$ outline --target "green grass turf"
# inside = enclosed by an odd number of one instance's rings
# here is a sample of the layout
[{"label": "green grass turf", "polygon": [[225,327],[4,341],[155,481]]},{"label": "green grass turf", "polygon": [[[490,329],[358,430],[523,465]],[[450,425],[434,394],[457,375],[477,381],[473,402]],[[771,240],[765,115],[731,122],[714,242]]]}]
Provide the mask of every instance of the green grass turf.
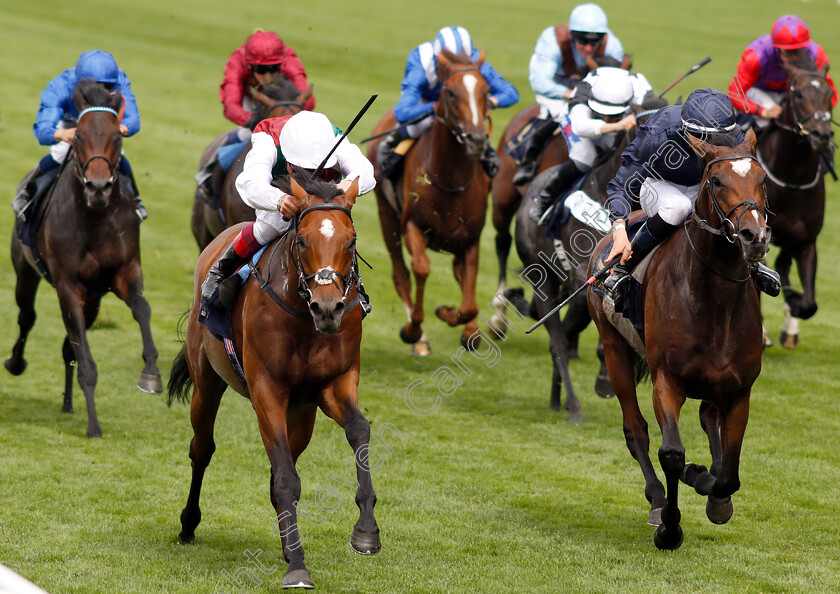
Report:
[{"label": "green grass turf", "polygon": [[[414,360],[396,335],[405,315],[393,289],[372,195],[361,198],[354,210],[361,252],[376,268],[364,273],[376,310],[365,323],[360,401],[376,433],[389,423],[402,433],[373,473],[384,550],[375,558],[361,558],[346,544],[357,515],[352,490],[336,482],[352,454],[339,427],[321,415],[311,445],[298,464],[303,486],[307,561],[317,585],[325,592],[579,592],[824,592],[840,590],[837,469],[840,420],[836,407],[840,283],[837,279],[838,185],[829,183],[826,225],[819,242],[818,315],[802,325],[802,344],[797,351],[767,350],[762,373],[755,386],[733,519],[726,526],[712,526],[704,516],[705,500],[685,488],[681,501],[686,542],[674,553],[654,549],[640,470],[625,448],[618,402],[594,397],[596,330],[587,329],[571,373],[589,422],[575,427],[548,409],[550,365],[544,331],[525,337],[523,323],[499,349],[500,359],[491,369],[473,359],[471,376],[429,416],[416,416],[404,404],[405,387],[418,378],[427,381],[414,392],[417,403],[429,407],[434,400],[431,376],[457,350],[459,332],[427,315],[433,356]],[[527,83],[527,63],[539,32],[548,25],[566,21],[572,4],[461,1],[240,2],[147,0],[127,3],[0,0],[0,194],[11,200],[17,182],[45,152],[30,133],[41,90],[51,78],[94,46],[112,51],[131,77],[144,124],[141,133],[125,142],[151,216],[142,229],[143,264],[164,381],[178,349],[176,324],[190,301],[196,250],[188,225],[196,163],[207,142],[226,128],[217,93],[225,59],[255,26],[277,29],[301,57],[315,86],[319,109],[344,126],[373,92],[381,96],[351,138],[361,140],[397,98],[405,56],[445,24],[464,24],[498,70],[521,90],[521,104],[495,113],[494,141],[515,111],[534,100]],[[60,414],[63,371],[60,349],[64,334],[54,291],[43,283],[37,304],[39,319],[28,341],[29,370],[18,379],[0,372],[0,560],[52,592],[213,592],[230,585],[224,577],[250,565],[244,553],[262,551],[260,559],[275,570],[250,592],[277,591],[285,568],[271,524],[267,463],[249,402],[231,392],[223,401],[217,424],[217,452],[206,476],[196,545],[175,543],[190,476],[187,448],[191,435],[187,408],[135,390],[141,366],[139,332],[126,306],[108,296],[89,339],[99,372],[97,403],[104,439],[87,440],[84,403],[77,387],[75,415]],[[726,87],[744,46],[785,12],[796,11],[835,60],[840,60],[836,2],[669,2],[658,0],[645,3],[603,2],[612,27],[656,89],[660,90],[708,54],[714,61],[668,94],[672,100],[696,87]],[[17,334],[13,271],[7,255],[0,254],[0,327],[8,350]],[[460,300],[448,257],[434,253],[426,309]],[[688,402],[681,429],[689,460],[708,463],[707,445],[697,422],[697,402]],[[495,291],[496,270],[490,224],[483,235],[478,297],[483,312]],[[331,483],[344,498],[336,510],[318,517],[310,510],[318,489]],[[764,313],[774,336],[781,322],[781,300],[764,299]],[[642,407],[651,425],[653,458],[660,441],[645,385],[640,387]],[[12,210],[0,204],[0,228],[11,231]]]}]

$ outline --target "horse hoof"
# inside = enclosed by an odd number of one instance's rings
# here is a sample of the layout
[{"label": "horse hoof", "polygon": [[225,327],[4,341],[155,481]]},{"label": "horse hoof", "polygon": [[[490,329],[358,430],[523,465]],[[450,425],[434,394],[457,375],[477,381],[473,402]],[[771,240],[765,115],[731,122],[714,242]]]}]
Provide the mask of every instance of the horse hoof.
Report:
[{"label": "horse hoof", "polygon": [[363,555],[374,555],[381,551],[381,542],[378,529],[375,533],[364,531],[354,527],[353,533],[350,540],[351,548],[357,553]]},{"label": "horse hoof", "polygon": [[567,352],[568,358],[570,361],[573,360],[580,360],[579,351],[575,347],[574,349],[570,348]]},{"label": "horse hoof", "polygon": [[604,374],[599,374],[596,378],[595,387],[595,391],[598,396],[602,398],[611,398],[615,396],[615,393],[613,389],[608,375]]},{"label": "horse hoof", "polygon": [[675,550],[679,548],[683,541],[683,530],[678,524],[670,530],[666,529],[664,524],[661,524],[657,529],[654,536],[654,545],[660,550]]},{"label": "horse hoof", "polygon": [[472,335],[468,336],[461,334],[460,341],[462,346],[466,351],[471,352],[477,351],[481,344],[481,335],[477,332]]},{"label": "horse hoof", "polygon": [[727,523],[733,515],[734,511],[734,506],[730,496],[725,499],[720,499],[709,496],[706,505],[706,515],[711,522],[719,525]]},{"label": "horse hoof", "polygon": [[282,583],[282,589],[289,589],[296,588],[305,589],[314,589],[315,585],[311,578],[310,572],[306,569],[297,569],[295,570],[289,570],[284,576]]},{"label": "horse hoof", "polygon": [[146,393],[157,394],[162,393],[163,389],[161,377],[159,374],[155,375],[151,374],[143,373],[140,377],[137,384],[138,389]]},{"label": "horse hoof", "polygon": [[412,344],[412,350],[411,352],[412,356],[427,356],[431,354],[431,349],[428,341],[424,340]]},{"label": "horse hoof", "polygon": [[178,535],[178,539],[181,544],[190,544],[195,541],[195,537],[194,533],[189,533],[189,534],[182,530]]},{"label": "horse hoof", "polygon": [[452,307],[444,305],[440,305],[435,309],[435,313],[438,318],[450,325],[456,325],[449,321],[449,318],[454,311]]},{"label": "horse hoof", "polygon": [[651,526],[658,527],[662,524],[661,515],[663,508],[656,508],[650,510],[648,519],[647,524]]},{"label": "horse hoof", "polygon": [[16,361],[13,357],[9,357],[11,358],[6,359],[4,363],[5,368],[13,375],[18,376],[22,374],[25,370],[28,364],[26,359],[22,358]]},{"label": "horse hoof", "polygon": [[72,406],[68,406],[67,404],[63,404],[61,412],[64,413],[69,414],[73,414],[74,410]]},{"label": "horse hoof", "polygon": [[782,347],[786,349],[793,349],[797,347],[799,343],[799,335],[797,334],[791,335],[784,331],[782,331],[779,336],[778,340]]},{"label": "horse hoof", "polygon": [[585,415],[580,410],[575,412],[570,412],[566,423],[573,424],[582,423],[586,421]]},{"label": "horse hoof", "polygon": [[507,325],[499,316],[493,315],[488,322],[487,329],[490,336],[494,341],[502,340],[506,337]]},{"label": "horse hoof", "polygon": [[96,427],[92,429],[88,429],[87,433],[87,437],[92,438],[102,438],[102,432],[101,428],[97,427]]},{"label": "horse hoof", "polygon": [[405,326],[402,326],[399,332],[400,339],[407,344],[414,344],[420,340],[422,333],[415,338],[410,335],[409,334]]}]

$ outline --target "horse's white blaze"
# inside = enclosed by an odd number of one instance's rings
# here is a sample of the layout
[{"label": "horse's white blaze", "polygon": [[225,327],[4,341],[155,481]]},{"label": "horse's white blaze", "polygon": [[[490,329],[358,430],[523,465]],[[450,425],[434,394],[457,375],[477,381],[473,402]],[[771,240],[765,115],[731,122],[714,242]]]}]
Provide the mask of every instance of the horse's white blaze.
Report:
[{"label": "horse's white blaze", "polygon": [[331,239],[335,232],[335,230],[332,221],[326,218],[322,223],[320,230],[323,236],[327,239]]},{"label": "horse's white blaze", "polygon": [[746,176],[750,169],[752,164],[752,160],[745,158],[742,159],[731,161],[731,165],[733,170],[742,178]]},{"label": "horse's white blaze", "polygon": [[758,222],[759,218],[759,214],[754,208],[751,212],[757,222]]},{"label": "horse's white blaze", "polygon": [[475,91],[478,81],[475,75],[467,74],[462,79],[464,86],[468,93],[469,97],[469,102],[473,124],[477,126],[480,122],[477,104],[477,99],[475,95]]},{"label": "horse's white blaze", "polygon": [[819,88],[821,86],[819,81],[815,80],[812,80],[811,82],[812,86]]}]

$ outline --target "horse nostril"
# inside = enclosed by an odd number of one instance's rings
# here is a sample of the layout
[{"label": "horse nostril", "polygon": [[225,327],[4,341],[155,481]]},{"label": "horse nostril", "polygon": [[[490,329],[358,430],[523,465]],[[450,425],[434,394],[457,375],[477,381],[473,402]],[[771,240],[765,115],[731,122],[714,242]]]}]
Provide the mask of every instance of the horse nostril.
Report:
[{"label": "horse nostril", "polygon": [[345,310],[345,303],[340,301],[336,303],[333,313],[337,318],[338,316],[342,315],[344,308]]},{"label": "horse nostril", "polygon": [[319,317],[323,314],[323,309],[318,302],[312,301],[309,306],[311,312],[313,316]]},{"label": "horse nostril", "polygon": [[757,237],[756,233],[750,229],[744,229],[739,232],[739,234],[741,241],[748,244],[756,242]]}]

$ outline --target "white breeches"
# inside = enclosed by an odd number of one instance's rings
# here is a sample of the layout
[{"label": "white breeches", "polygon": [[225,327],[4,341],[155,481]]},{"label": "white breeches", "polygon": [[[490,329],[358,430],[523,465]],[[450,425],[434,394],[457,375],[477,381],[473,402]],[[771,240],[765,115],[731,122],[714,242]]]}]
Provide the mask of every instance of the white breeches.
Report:
[{"label": "white breeches", "polygon": [[559,123],[562,123],[561,119],[568,114],[568,102],[564,99],[554,99],[539,95],[536,95],[536,100],[540,108],[539,119],[553,119]]},{"label": "white breeches", "polygon": [[647,177],[640,190],[640,203],[644,212],[650,216],[657,214],[667,223],[671,225],[678,225],[683,223],[691,214],[694,201],[696,200],[700,187],[700,183],[690,186],[686,186]]},{"label": "white breeches", "polygon": [[[746,93],[746,97],[757,103],[763,108],[769,108],[780,104],[784,100],[785,92],[771,91],[755,87],[751,87]],[[756,125],[760,128],[765,128],[769,123],[769,119],[755,116]]]},{"label": "white breeches", "polygon": [[591,169],[597,155],[596,147],[606,150],[612,147],[614,143],[614,134],[609,134],[596,139],[582,138],[575,135],[572,140],[568,135],[566,138],[569,145],[569,159],[575,161],[581,171]]},{"label": "white breeches", "polygon": [[278,211],[269,211],[256,209],[256,220],[253,230],[255,239],[261,244],[265,245],[280,235],[292,226],[292,220],[284,220],[282,214]]}]

